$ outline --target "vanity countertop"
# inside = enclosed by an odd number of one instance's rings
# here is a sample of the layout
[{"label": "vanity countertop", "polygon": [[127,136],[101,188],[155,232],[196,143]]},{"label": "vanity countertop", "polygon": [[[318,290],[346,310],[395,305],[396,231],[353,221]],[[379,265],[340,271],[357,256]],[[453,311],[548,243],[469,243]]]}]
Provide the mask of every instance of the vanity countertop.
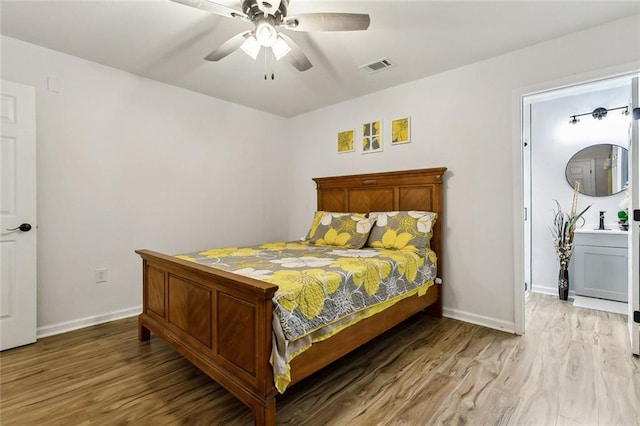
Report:
[{"label": "vanity countertop", "polygon": [[624,231],[619,229],[616,224],[616,228],[611,227],[611,228],[603,230],[595,229],[586,226],[582,228],[575,229],[574,233],[596,234],[628,234],[628,231]]}]

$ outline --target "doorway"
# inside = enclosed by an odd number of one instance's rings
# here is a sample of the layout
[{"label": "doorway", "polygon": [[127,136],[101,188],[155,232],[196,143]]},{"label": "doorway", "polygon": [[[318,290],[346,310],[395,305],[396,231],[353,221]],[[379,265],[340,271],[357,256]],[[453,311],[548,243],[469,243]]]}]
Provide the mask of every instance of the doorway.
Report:
[{"label": "doorway", "polygon": [[[615,186],[621,180],[629,180],[626,171],[621,170],[622,161],[626,163],[631,112],[628,107],[633,75],[629,74],[561,88],[547,90],[521,96],[521,121],[522,201],[524,225],[522,234],[524,263],[520,271],[524,274],[525,290],[520,307],[524,307],[524,299],[528,291],[558,295],[558,260],[553,246],[550,228],[558,205],[565,212],[572,208],[573,189],[569,181],[581,180],[586,194],[578,194],[578,211],[587,206],[591,206],[584,216],[581,226],[586,230],[599,227],[600,212],[604,212],[604,224],[607,229],[618,230],[618,214],[627,192],[622,185]],[[584,148],[603,145],[599,150],[605,152],[593,158],[579,154]],[[606,116],[596,117],[595,111],[598,107],[608,109]],[[629,312],[626,304],[617,306],[625,315]],[[625,302],[631,287],[624,284]],[[595,175],[596,171],[607,174],[598,181]],[[570,290],[571,299],[576,299],[575,285]],[[525,309],[522,309],[522,332],[524,332]],[[595,193],[597,187],[606,192],[601,195]],[[624,147],[624,156],[615,154]],[[570,264],[575,262],[575,246]],[[624,283],[631,282],[626,278],[630,268],[625,274]],[[625,256],[629,251],[625,243]],[[516,312],[520,309],[516,300]],[[516,325],[520,321],[516,313]]]}]

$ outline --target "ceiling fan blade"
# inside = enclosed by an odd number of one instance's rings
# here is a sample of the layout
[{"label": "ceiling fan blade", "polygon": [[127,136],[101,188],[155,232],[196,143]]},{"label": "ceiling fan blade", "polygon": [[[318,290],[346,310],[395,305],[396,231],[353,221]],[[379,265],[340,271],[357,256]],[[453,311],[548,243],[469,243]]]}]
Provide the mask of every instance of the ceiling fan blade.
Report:
[{"label": "ceiling fan blade", "polygon": [[370,24],[370,16],[366,14],[340,13],[310,13],[306,14],[301,14],[294,16],[289,16],[283,19],[281,26],[289,30],[302,31],[345,31],[366,30]]},{"label": "ceiling fan blade", "polygon": [[245,40],[251,33],[251,31],[245,31],[234,36],[225,42],[207,56],[204,60],[211,61],[218,61],[236,50],[241,47]]},{"label": "ceiling fan blade", "polygon": [[313,66],[305,54],[303,53],[301,48],[289,37],[283,33],[279,33],[278,36],[282,38],[287,44],[291,49],[291,50],[284,58],[296,68],[300,71],[305,71],[309,69]]},{"label": "ceiling fan blade", "polygon": [[171,1],[182,4],[199,9],[223,16],[230,17],[228,18],[238,19],[246,21],[250,21],[249,17],[242,12],[225,6],[220,4],[205,0],[171,0]]}]

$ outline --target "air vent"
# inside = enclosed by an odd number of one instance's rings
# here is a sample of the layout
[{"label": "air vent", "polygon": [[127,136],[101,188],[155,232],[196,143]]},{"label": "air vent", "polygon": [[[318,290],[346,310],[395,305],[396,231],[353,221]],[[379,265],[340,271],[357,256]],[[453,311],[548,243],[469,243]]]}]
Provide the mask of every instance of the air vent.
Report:
[{"label": "air vent", "polygon": [[373,62],[359,67],[371,73],[378,72],[395,66],[397,65],[387,58],[383,58]]}]

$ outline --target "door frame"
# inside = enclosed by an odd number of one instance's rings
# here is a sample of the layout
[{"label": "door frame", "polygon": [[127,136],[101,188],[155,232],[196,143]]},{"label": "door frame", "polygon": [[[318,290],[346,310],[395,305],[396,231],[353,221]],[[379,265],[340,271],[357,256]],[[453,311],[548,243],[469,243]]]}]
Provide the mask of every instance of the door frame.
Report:
[{"label": "door frame", "polygon": [[[526,97],[553,91],[615,78],[637,75],[640,71],[640,60],[626,64],[573,75],[563,78],[514,89],[512,93],[512,158],[513,238],[513,255],[514,273],[513,277],[514,291],[514,332],[519,335],[525,334],[525,293],[522,282],[525,277],[525,254],[524,245],[525,223],[524,219],[525,193],[523,189],[525,180],[524,175],[525,168],[523,163],[524,155],[524,140],[528,140],[529,136],[525,132],[524,114],[526,110],[525,103]],[[530,214],[528,218],[530,224]]]},{"label": "door frame", "polygon": [[[630,251],[629,256],[629,275],[628,290],[629,294],[628,303],[628,321],[629,335],[631,343],[631,352],[640,356],[640,325],[636,319],[634,313],[640,311],[640,247],[638,221],[633,219],[633,213],[640,208],[640,185],[634,188],[632,186],[629,191],[631,204],[628,209],[632,214],[628,235]],[[632,118],[629,130],[629,137],[631,144],[630,149],[629,164],[635,164],[639,166],[637,170],[632,168],[629,171],[629,181],[639,183],[638,173],[640,173],[640,154],[638,151],[640,143],[640,120]],[[633,110],[639,107],[640,99],[640,72],[632,78],[632,83],[630,105],[633,118]]]}]

